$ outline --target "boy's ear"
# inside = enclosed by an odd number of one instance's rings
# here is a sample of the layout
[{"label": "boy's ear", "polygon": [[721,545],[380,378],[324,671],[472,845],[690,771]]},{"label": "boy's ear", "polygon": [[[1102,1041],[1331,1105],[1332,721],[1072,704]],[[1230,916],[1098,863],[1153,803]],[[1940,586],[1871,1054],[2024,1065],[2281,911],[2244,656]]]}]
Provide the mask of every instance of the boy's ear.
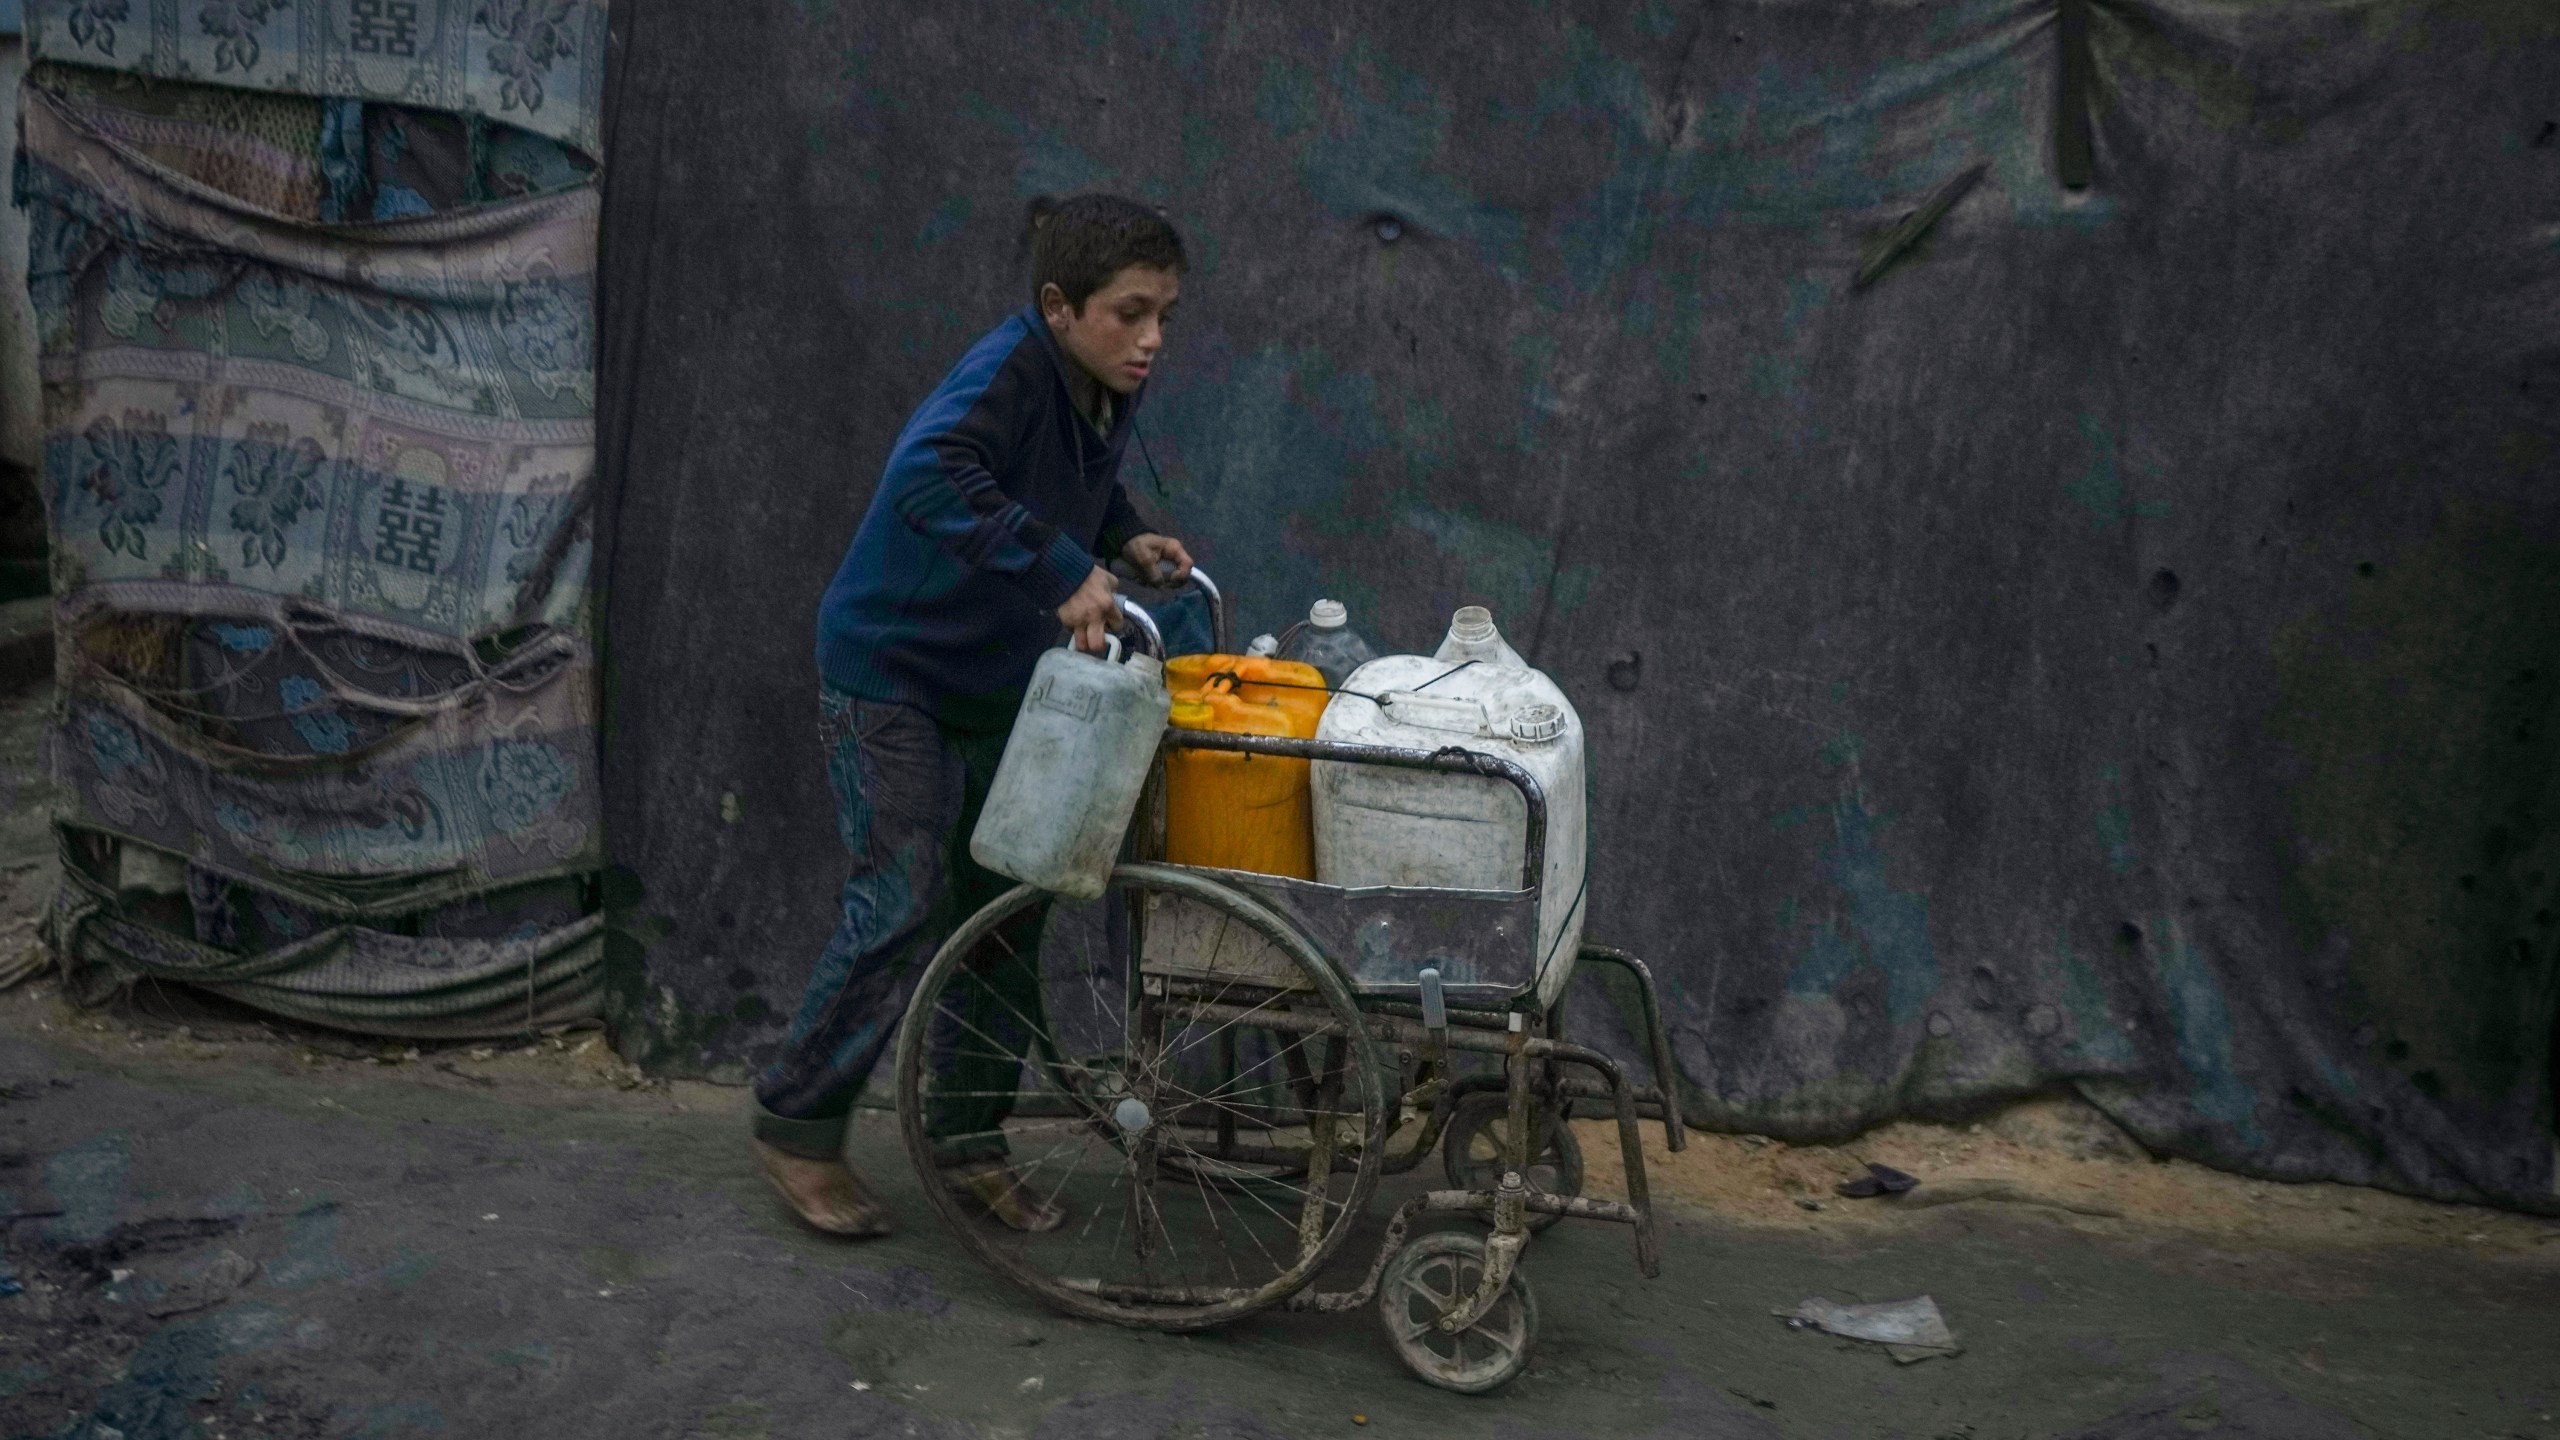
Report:
[{"label": "boy's ear", "polygon": [[1044,318],[1054,327],[1063,325],[1074,312],[1074,307],[1070,306],[1060,287],[1053,282],[1043,284],[1038,296],[1038,307]]}]

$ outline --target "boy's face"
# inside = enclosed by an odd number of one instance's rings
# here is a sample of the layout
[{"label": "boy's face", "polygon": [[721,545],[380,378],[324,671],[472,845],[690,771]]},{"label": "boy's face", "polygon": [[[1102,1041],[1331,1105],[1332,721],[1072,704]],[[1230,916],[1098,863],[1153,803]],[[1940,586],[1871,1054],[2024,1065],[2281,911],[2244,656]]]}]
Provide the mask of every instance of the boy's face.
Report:
[{"label": "boy's face", "polygon": [[1080,312],[1068,303],[1056,285],[1043,286],[1041,312],[1064,349],[1091,376],[1117,394],[1128,395],[1146,380],[1162,343],[1164,329],[1180,296],[1180,274],[1155,267],[1133,265],[1120,270],[1108,283],[1088,297]]}]

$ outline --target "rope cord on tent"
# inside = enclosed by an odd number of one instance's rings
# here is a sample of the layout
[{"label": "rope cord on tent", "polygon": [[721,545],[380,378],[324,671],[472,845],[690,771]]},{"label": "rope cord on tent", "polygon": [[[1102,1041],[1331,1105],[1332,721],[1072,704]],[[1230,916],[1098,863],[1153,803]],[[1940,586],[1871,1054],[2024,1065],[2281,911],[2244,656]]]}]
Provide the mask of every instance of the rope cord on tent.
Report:
[{"label": "rope cord on tent", "polygon": [[[383,694],[349,682],[322,654],[304,630],[365,636],[364,632],[289,604],[278,614],[260,617],[273,624],[325,686],[332,701],[395,723],[383,734],[355,749],[323,756],[282,755],[232,743],[205,729],[289,719],[308,709],[218,711],[194,703],[207,693],[205,686],[166,686],[100,661],[83,646],[73,648],[73,663],[82,673],[126,690],[143,702],[145,716],[195,724],[189,743],[267,763],[345,765],[405,740],[421,722],[483,703],[494,695],[522,699],[547,687],[576,656],[579,642],[562,631],[549,627],[494,665],[482,660],[470,644],[457,656],[471,674],[459,684],[422,697]],[[238,682],[254,667],[246,666],[223,678]]]}]

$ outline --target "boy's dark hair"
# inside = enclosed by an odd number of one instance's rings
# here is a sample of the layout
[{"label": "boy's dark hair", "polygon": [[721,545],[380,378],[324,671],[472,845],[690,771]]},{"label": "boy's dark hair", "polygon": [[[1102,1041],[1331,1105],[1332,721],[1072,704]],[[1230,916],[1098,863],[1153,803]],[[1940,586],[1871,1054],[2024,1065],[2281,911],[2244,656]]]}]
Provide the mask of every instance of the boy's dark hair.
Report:
[{"label": "boy's dark hair", "polygon": [[1093,192],[1054,202],[1044,197],[1031,203],[1030,223],[1033,231],[1031,288],[1035,307],[1044,285],[1055,284],[1080,316],[1088,298],[1124,269],[1135,264],[1181,273],[1187,265],[1182,239],[1175,227],[1156,210],[1119,196]]}]

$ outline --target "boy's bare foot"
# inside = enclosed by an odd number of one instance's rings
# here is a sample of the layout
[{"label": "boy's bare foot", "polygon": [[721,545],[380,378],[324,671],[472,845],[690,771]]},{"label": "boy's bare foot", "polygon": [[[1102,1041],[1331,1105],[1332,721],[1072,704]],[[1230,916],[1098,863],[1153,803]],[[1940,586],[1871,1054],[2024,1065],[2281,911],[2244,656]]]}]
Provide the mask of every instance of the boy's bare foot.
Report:
[{"label": "boy's bare foot", "polygon": [[871,1193],[851,1170],[842,1162],[811,1159],[785,1152],[760,1139],[751,1139],[751,1147],[767,1181],[805,1223],[824,1233],[851,1238],[866,1238],[887,1235],[896,1229],[896,1217],[886,1202]]},{"label": "boy's bare foot", "polygon": [[1020,1232],[1041,1233],[1056,1229],[1068,1218],[1065,1207],[1039,1199],[1003,1161],[984,1161],[942,1169],[943,1182],[956,1193],[976,1200],[999,1222]]}]

